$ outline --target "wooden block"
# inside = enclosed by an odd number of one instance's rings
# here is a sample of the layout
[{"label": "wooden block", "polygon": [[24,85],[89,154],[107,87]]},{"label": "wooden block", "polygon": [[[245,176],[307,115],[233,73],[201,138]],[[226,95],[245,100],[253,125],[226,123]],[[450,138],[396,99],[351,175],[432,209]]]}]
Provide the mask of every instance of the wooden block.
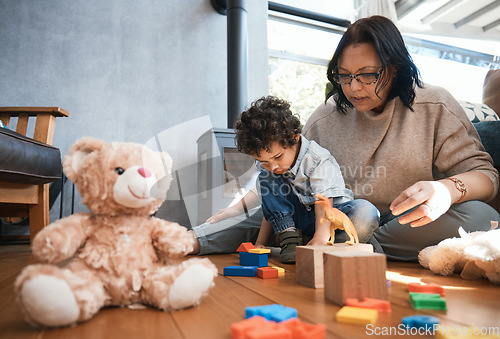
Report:
[{"label": "wooden block", "polygon": [[279,278],[279,274],[278,270],[271,267],[261,267],[257,268],[257,276],[263,279]]},{"label": "wooden block", "polygon": [[281,267],[271,265],[269,266],[277,270],[278,272],[278,276],[281,277],[285,276],[285,269]]},{"label": "wooden block", "polygon": [[325,298],[338,305],[344,306],[347,298],[357,298],[361,300],[365,298],[372,298],[386,300],[388,299],[388,290],[386,276],[386,256],[382,254],[363,252],[327,252],[323,254],[324,256],[324,280]]},{"label": "wooden block", "polygon": [[249,253],[266,254],[272,253],[270,249],[254,248],[252,250],[252,248],[248,250]]},{"label": "wooden block", "polygon": [[239,255],[240,261],[240,265],[243,266],[252,266],[263,267],[268,266],[268,254],[263,254],[244,252],[240,252]]},{"label": "wooden block", "polygon": [[239,252],[249,252],[250,249],[255,249],[254,245],[250,242],[245,242],[241,244],[236,251]]},{"label": "wooden block", "polygon": [[309,246],[298,246],[296,249],[296,281],[306,286],[313,288],[323,288],[324,284],[323,271],[323,253],[328,252],[341,252],[352,251],[373,252],[373,246],[370,244],[358,244],[350,245],[343,243],[338,243],[331,245]]}]

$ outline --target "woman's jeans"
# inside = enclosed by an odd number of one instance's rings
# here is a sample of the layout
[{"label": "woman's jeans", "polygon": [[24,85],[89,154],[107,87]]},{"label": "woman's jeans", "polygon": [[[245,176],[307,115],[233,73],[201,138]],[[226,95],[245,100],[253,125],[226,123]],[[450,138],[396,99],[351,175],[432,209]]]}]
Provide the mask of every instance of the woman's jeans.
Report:
[{"label": "woman's jeans", "polygon": [[[290,185],[282,176],[267,172],[266,175],[259,176],[259,180],[262,203],[262,209],[265,219],[272,225],[275,232],[278,233],[288,228],[293,227],[302,230],[302,234],[311,237],[315,234],[315,225],[316,219],[314,205],[306,206],[302,204]],[[356,229],[358,236],[360,242],[367,242],[379,225],[380,214],[378,210],[368,201],[361,199],[358,199],[332,205],[347,215],[353,223]],[[349,238],[345,231],[336,229],[335,242],[346,242]]]}]

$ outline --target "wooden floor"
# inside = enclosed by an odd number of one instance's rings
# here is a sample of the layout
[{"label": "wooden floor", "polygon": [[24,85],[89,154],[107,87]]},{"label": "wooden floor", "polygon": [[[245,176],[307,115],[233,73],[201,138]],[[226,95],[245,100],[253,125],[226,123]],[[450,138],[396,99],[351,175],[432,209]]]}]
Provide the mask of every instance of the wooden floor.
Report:
[{"label": "wooden floor", "polygon": [[[311,289],[295,282],[295,265],[281,265],[275,258],[270,258],[271,262],[286,269],[285,277],[265,280],[255,277],[226,277],[219,275],[216,279],[216,286],[198,307],[174,312],[164,312],[149,308],[140,310],[133,310],[126,308],[105,308],[89,321],[72,327],[47,330],[35,330],[23,321],[21,313],[15,301],[12,284],[22,268],[32,261],[28,245],[13,245],[0,247],[0,338],[145,338],[182,338],[219,339],[230,338],[230,324],[244,319],[244,307],[276,303],[297,308],[300,320],[311,323],[324,323],[327,327],[327,338],[372,338],[383,331],[397,333],[402,317],[418,314],[427,314],[439,317],[442,324],[451,330],[461,329],[466,326],[472,326],[480,328],[495,328],[498,332],[500,325],[500,286],[493,284],[486,280],[466,281],[457,276],[447,277],[437,276],[415,264],[388,262],[387,278],[391,280],[390,295],[392,314],[380,314],[376,326],[368,329],[363,326],[340,324],[335,321],[335,315],[339,307],[325,300],[322,289]],[[411,282],[437,283],[445,287],[448,311],[414,311],[409,304],[407,286]],[[238,264],[238,256],[235,254],[207,256],[217,265],[220,274],[225,266]]]}]

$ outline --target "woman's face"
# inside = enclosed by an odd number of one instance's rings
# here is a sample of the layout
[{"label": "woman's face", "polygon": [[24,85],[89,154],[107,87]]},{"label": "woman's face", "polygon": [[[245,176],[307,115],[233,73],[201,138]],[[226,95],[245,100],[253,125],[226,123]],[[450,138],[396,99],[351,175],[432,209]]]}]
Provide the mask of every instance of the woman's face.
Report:
[{"label": "woman's face", "polygon": [[[389,76],[389,81],[383,90],[378,92],[378,97],[375,92],[376,86],[382,79],[383,74],[379,77],[377,82],[370,84],[364,84],[353,78],[350,84],[341,84],[342,91],[346,97],[358,111],[373,111],[378,113],[382,112],[385,106],[388,96],[390,92],[395,74],[393,68],[389,67],[385,76]],[[377,73],[383,68],[373,45],[369,43],[359,43],[345,47],[338,61],[338,74],[356,75],[363,73]]]}]

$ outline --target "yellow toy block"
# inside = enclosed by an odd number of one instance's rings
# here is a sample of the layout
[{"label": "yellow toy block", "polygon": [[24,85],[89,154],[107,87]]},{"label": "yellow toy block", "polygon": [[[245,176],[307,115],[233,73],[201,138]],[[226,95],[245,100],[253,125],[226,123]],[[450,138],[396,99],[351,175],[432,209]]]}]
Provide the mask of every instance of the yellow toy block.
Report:
[{"label": "yellow toy block", "polygon": [[373,309],[368,309],[348,306],[344,306],[337,312],[336,317],[337,322],[352,324],[363,325],[371,324],[375,323],[378,317],[378,311]]},{"label": "yellow toy block", "polygon": [[271,250],[269,249],[253,248],[254,249],[249,249],[248,252],[251,253],[264,254],[268,253],[267,254],[271,253]]},{"label": "yellow toy block", "polygon": [[278,270],[278,275],[279,277],[283,277],[285,274],[285,269],[277,266],[270,266],[273,268],[277,270]]},{"label": "yellow toy block", "polygon": [[[500,339],[500,334],[497,327],[491,328],[489,329],[497,329],[496,333],[488,333],[488,328],[486,327],[482,328],[478,326],[479,327],[470,327],[455,325],[446,326],[444,325],[439,325],[436,329],[434,333],[436,339],[470,339],[474,338],[495,339]],[[480,334],[484,332],[486,334]]]}]

